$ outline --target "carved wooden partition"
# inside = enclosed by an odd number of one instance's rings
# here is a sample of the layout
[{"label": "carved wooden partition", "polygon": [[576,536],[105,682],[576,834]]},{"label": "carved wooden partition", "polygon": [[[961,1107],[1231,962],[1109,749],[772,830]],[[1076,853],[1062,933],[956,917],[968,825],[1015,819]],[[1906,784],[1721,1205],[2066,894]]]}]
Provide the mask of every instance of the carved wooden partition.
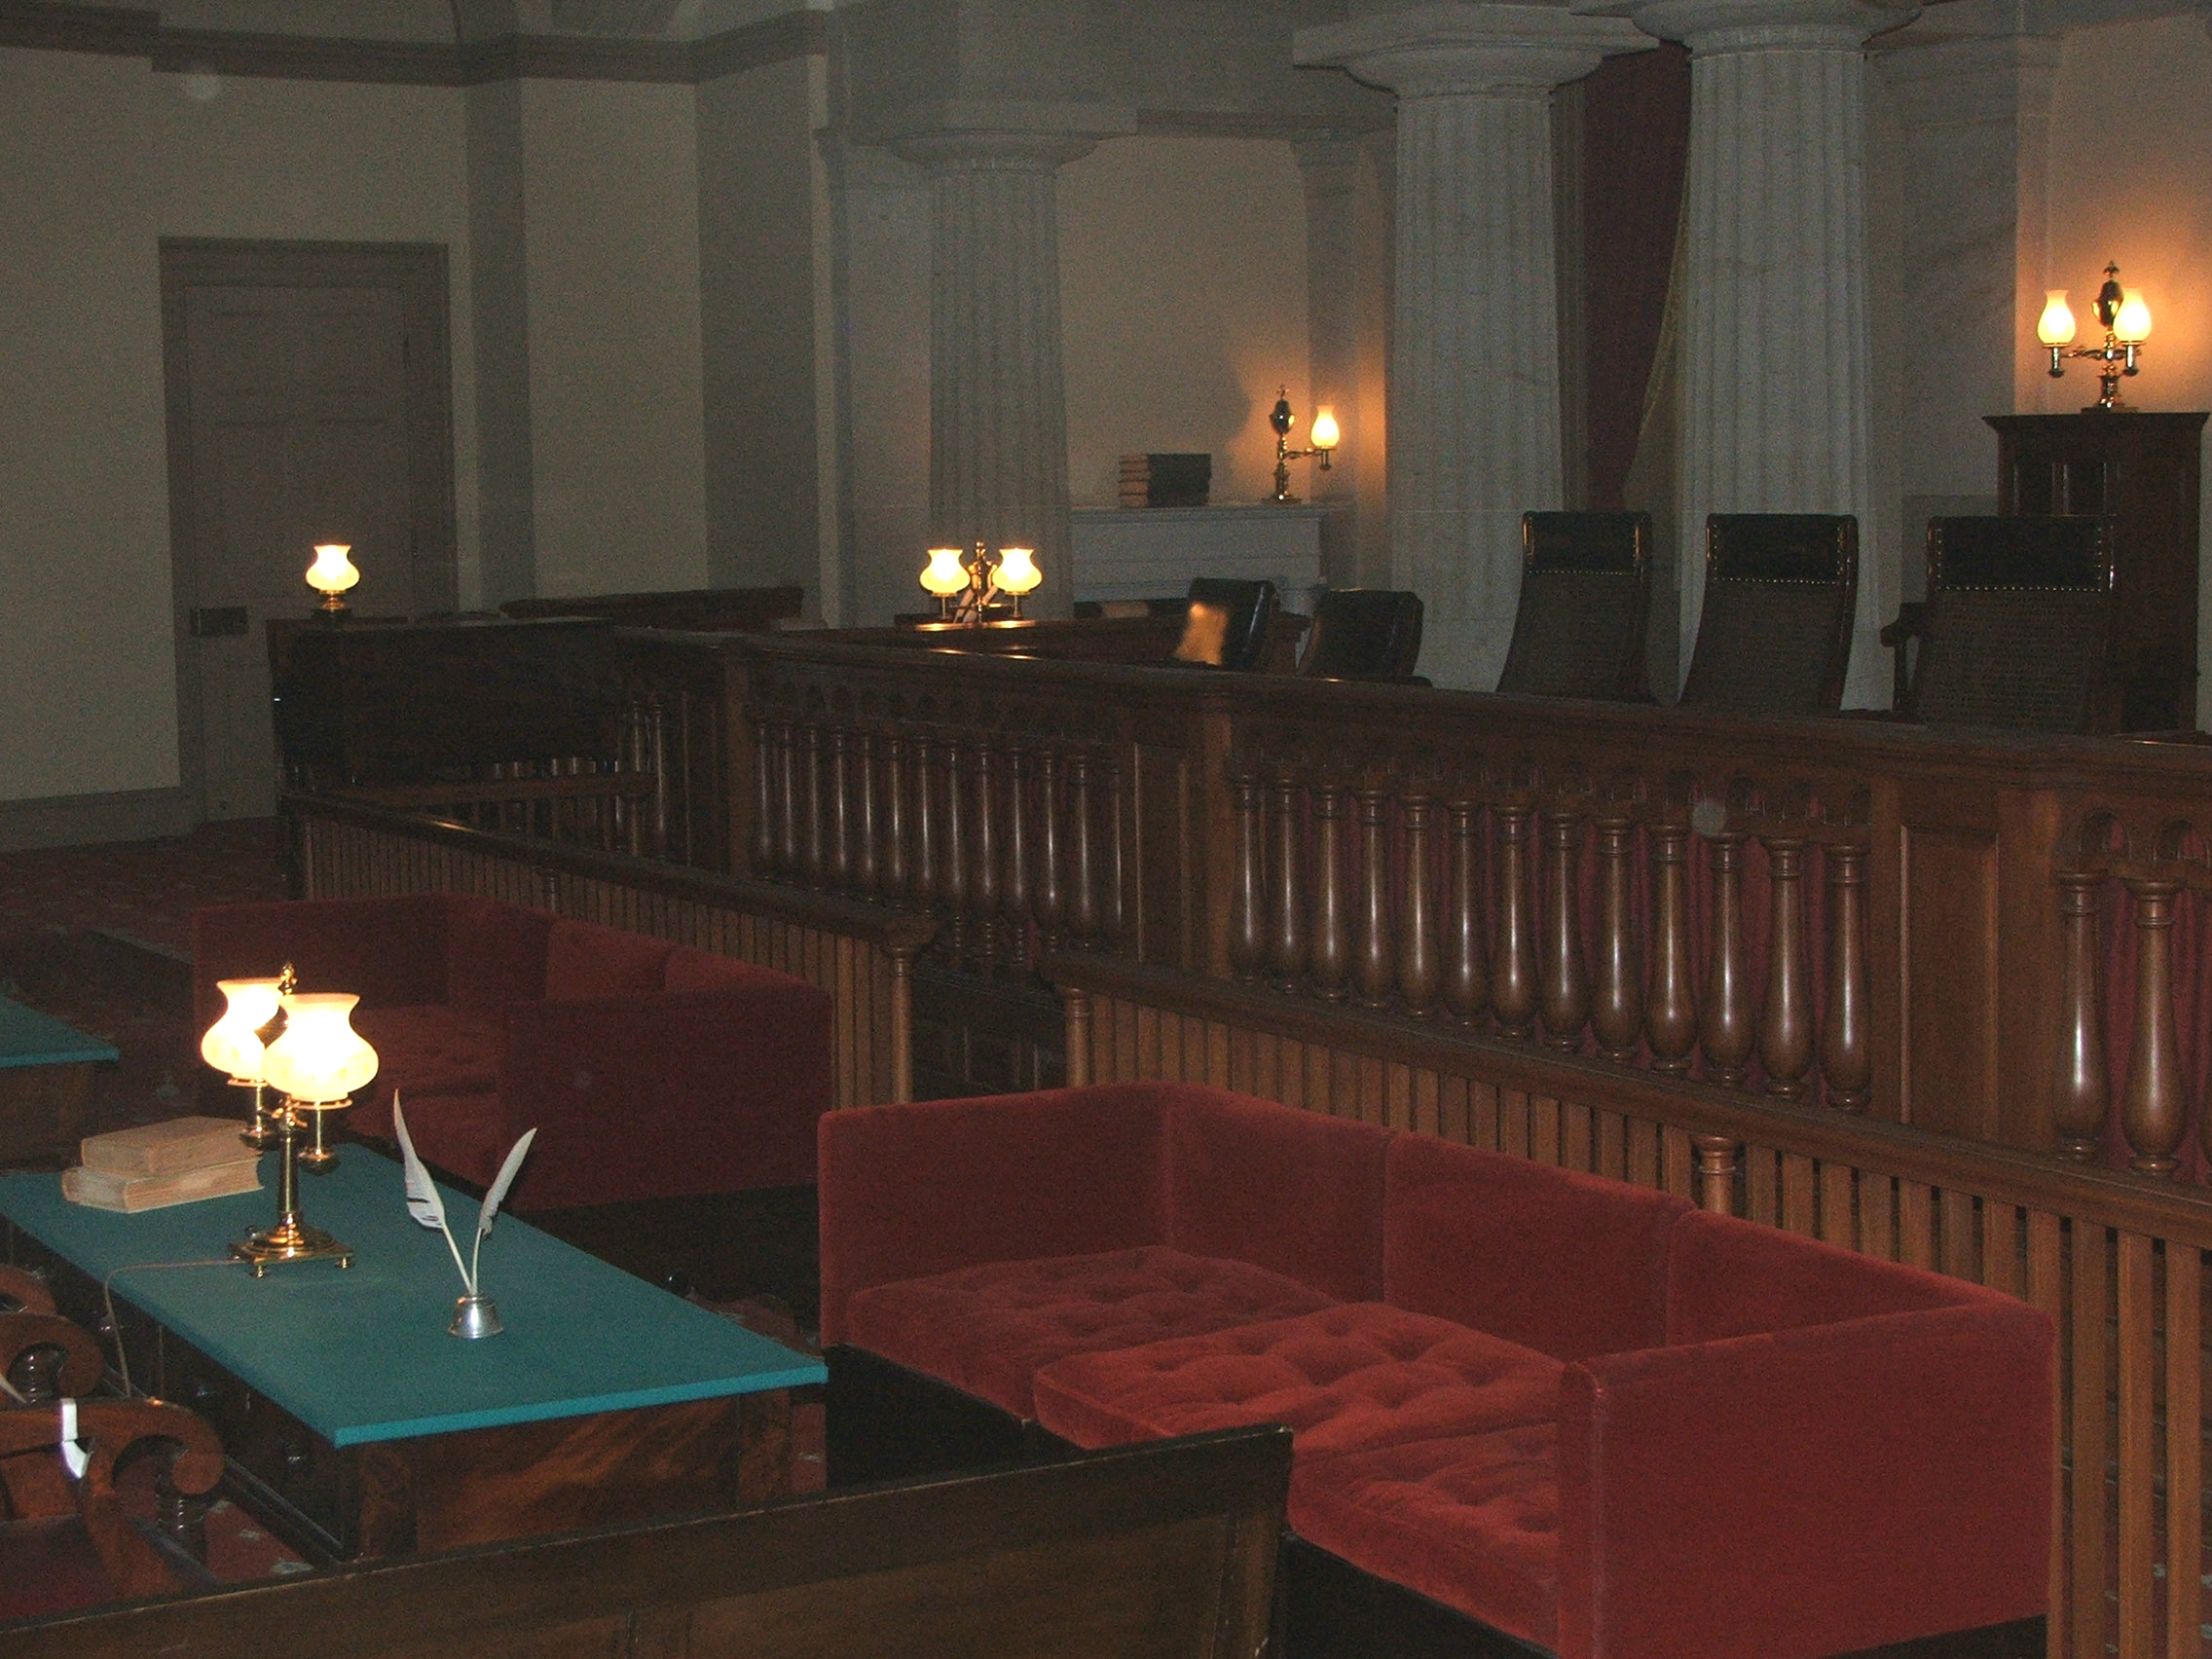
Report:
[{"label": "carved wooden partition", "polygon": [[2201,1655],[2204,1607],[2204,1249],[2212,1243],[2212,1196],[2133,1173],[2101,1170],[1737,1091],[1714,1090],[1437,1023],[1412,1037],[1383,1015],[1277,999],[1262,987],[1207,980],[1070,952],[1046,962],[1066,1002],[1071,1079],[1085,1081],[1178,1080],[1210,1083],[1314,1110],[1412,1129],[1673,1192],[1708,1207],[1990,1285],[2049,1310],[2060,1328],[2049,1652],[2053,1659]]},{"label": "carved wooden partition", "polygon": [[820,986],[834,1000],[834,1102],[838,1107],[909,1099],[911,1088],[910,964],[937,929],[929,916],[893,913],[737,879],[515,837],[325,797],[290,794],[281,802],[288,824],[293,897],[320,898],[447,891],[478,895],[717,951],[782,970]]}]

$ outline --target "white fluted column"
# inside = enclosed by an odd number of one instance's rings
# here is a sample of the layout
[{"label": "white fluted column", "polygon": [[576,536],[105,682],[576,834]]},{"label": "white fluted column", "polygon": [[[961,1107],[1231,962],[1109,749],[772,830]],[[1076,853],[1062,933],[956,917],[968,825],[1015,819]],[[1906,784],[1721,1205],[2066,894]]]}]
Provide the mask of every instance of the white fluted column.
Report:
[{"label": "white fluted column", "polygon": [[1562,505],[1560,393],[1550,104],[1554,88],[1590,72],[1605,55],[1647,45],[1625,21],[1530,5],[1429,5],[1297,32],[1297,62],[1337,65],[1398,95],[1395,318],[1390,378],[1390,501],[1393,581],[1420,593],[1426,608],[1422,671],[1439,684],[1489,689],[1501,670],[1518,601],[1521,513]]},{"label": "white fluted column", "polygon": [[1690,662],[1703,598],[1704,519],[1711,512],[1784,511],[1855,514],[1861,526],[1861,573],[1846,707],[1887,706],[1890,667],[1877,640],[1895,549],[1883,545],[1871,490],[1871,366],[1866,295],[1864,40],[1910,14],[1841,0],[1657,0],[1635,11],[1637,24],[1658,37],[1685,41],[1692,53],[1692,109],[1685,224],[1679,569],[1681,663]]},{"label": "white fluted column", "polygon": [[928,171],[931,199],[931,533],[934,544],[1032,545],[1046,580],[1027,606],[1034,614],[1066,614],[1069,596],[1069,500],[1055,169],[1094,147],[1091,136],[996,132],[953,132],[900,140],[894,148]]}]

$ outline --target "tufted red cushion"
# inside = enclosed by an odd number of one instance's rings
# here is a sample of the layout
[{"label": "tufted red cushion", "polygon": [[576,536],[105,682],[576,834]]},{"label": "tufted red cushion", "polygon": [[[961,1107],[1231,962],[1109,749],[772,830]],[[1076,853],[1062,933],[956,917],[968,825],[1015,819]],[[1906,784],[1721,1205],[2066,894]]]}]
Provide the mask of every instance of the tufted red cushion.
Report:
[{"label": "tufted red cushion", "polygon": [[1382,1299],[1383,1166],[1391,1132],[1371,1124],[1193,1086],[1160,1086],[1167,1099],[1168,1242],[1197,1255],[1240,1258],[1346,1300]]},{"label": "tufted red cushion", "polygon": [[[388,1104],[395,1087],[405,1102],[431,1095],[465,1094],[496,1088],[502,1034],[493,1022],[470,1017],[444,1006],[353,1011],[352,1027],[378,1051],[379,1071],[347,1118],[354,1132],[392,1138]],[[411,1117],[411,1133],[419,1121]]]},{"label": "tufted red cushion", "polygon": [[1557,1423],[1546,1421],[1299,1460],[1294,1467],[1287,1519],[1299,1535],[1362,1568],[1401,1584],[1526,1641],[1557,1650],[1560,1503],[1555,1465]]},{"label": "tufted red cushion", "polygon": [[858,1291],[847,1304],[845,1338],[873,1352],[979,1395],[1023,1418],[1034,1417],[1033,1378],[1041,1368],[1067,1355],[1125,1347],[1316,1310],[1330,1300],[1295,1280],[1233,1260],[1200,1258],[1161,1245],[1100,1253],[985,1264]]},{"label": "tufted red cushion", "polygon": [[552,922],[546,938],[544,999],[555,1001],[640,994],[662,990],[665,964],[671,948],[665,941],[584,923],[563,920]]},{"label": "tufted red cushion", "polygon": [[544,993],[548,938],[554,918],[543,912],[477,898],[448,895],[448,933],[447,1002],[461,1013],[484,1017],[495,1016],[516,1002],[539,1000]]},{"label": "tufted red cushion", "polygon": [[1743,1220],[1697,1211],[1685,1216],[1673,1235],[1670,1264],[1667,1342],[1677,1345],[1780,1331],[1873,1315],[2009,1299],[1947,1275],[1888,1262]]},{"label": "tufted red cushion", "polygon": [[1666,1194],[1418,1134],[1400,1134],[1389,1145],[1384,1256],[1385,1297],[1391,1304],[1471,1325],[1565,1360],[1666,1343],[1668,1237],[1688,1204]]},{"label": "tufted red cushion", "polygon": [[512,1127],[501,1097],[495,1091],[449,1095],[402,1095],[411,1136],[423,1160],[438,1170],[487,1187],[496,1176],[500,1162],[519,1131]]},{"label": "tufted red cushion", "polygon": [[1356,1303],[1296,1317],[1120,1350],[1074,1355],[1045,1368],[1035,1382],[1038,1421],[1087,1449],[1267,1422],[1292,1427],[1300,1458],[1549,1419],[1557,1413],[1562,1362],[1464,1327],[1375,1303]]}]

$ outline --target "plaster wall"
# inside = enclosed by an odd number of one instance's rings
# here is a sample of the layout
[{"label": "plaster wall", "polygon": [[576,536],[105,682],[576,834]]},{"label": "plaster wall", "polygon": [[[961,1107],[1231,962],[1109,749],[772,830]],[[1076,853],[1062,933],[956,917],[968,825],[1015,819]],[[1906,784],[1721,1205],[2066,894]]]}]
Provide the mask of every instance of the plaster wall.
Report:
[{"label": "plaster wall", "polygon": [[[1306,220],[1302,179],[1288,142],[1171,136],[1112,139],[1059,172],[1059,211],[1071,498],[1076,505],[1115,505],[1121,454],[1152,451],[1211,453],[1213,460],[1211,498],[1216,502],[1252,501],[1272,493],[1273,435],[1267,422],[1279,386],[1288,384],[1300,422],[1292,440],[1303,441],[1309,422]],[[1311,461],[1293,463],[1293,494],[1308,496]]]},{"label": "plaster wall", "polygon": [[[2042,273],[2023,272],[2033,316],[2046,287],[2066,286],[2085,342],[2094,317],[2089,305],[2108,260],[2120,265],[2123,284],[2141,288],[2154,319],[2139,377],[2123,384],[2123,400],[2149,410],[2212,409],[2212,35],[2201,13],[2078,31],[2067,37],[2052,98],[2047,242]],[[2212,490],[2207,490],[2200,544],[2198,727],[2212,723]],[[2074,364],[2062,381],[2044,380],[2041,410],[2049,414],[2073,411],[2095,399],[2096,383],[2085,365]]]}]

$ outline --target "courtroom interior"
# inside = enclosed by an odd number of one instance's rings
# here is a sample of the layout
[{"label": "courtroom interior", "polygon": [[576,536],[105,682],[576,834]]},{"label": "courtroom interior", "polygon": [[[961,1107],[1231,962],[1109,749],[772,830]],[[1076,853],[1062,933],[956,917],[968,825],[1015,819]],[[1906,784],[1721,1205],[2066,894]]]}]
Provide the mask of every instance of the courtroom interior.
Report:
[{"label": "courtroom interior", "polygon": [[2181,0],[0,0],[0,1650],[46,1656],[612,1652],[1632,1659],[2202,1659],[2212,1648],[2205,1344],[2212,1312],[2212,10]]}]

